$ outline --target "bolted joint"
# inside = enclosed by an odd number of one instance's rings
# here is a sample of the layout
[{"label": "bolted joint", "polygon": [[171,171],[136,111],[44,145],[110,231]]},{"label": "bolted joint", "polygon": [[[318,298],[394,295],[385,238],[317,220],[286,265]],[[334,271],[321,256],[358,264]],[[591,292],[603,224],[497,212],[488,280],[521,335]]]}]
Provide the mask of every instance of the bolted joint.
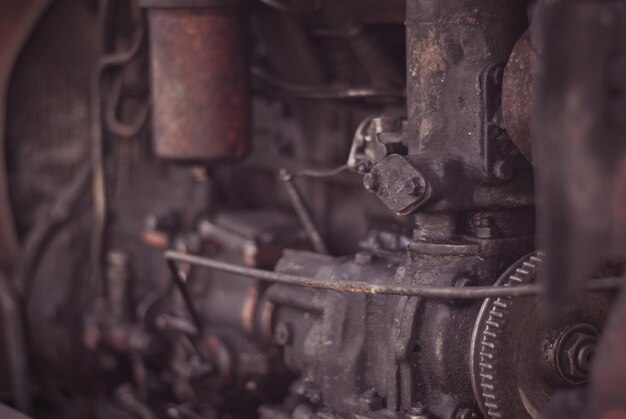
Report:
[{"label": "bolted joint", "polygon": [[429,419],[429,416],[427,414],[425,407],[419,402],[416,405],[407,410],[405,414],[405,419]]},{"label": "bolted joint", "polygon": [[376,194],[386,206],[399,215],[407,215],[413,213],[419,208],[423,208],[432,195],[431,185],[423,174],[410,159],[397,154],[391,154],[374,166],[370,172],[363,178],[365,188],[376,193]]},{"label": "bolted joint", "polygon": [[591,372],[591,365],[596,348],[598,339],[598,331],[592,326],[584,324],[580,324],[573,327],[563,333],[559,339],[556,351],[556,366],[560,375],[567,383],[576,385],[585,383],[588,379]]},{"label": "bolted joint", "polygon": [[418,177],[413,177],[407,180],[406,180],[403,186],[403,193],[413,196],[418,197],[422,195],[425,191],[425,184],[422,178]]}]

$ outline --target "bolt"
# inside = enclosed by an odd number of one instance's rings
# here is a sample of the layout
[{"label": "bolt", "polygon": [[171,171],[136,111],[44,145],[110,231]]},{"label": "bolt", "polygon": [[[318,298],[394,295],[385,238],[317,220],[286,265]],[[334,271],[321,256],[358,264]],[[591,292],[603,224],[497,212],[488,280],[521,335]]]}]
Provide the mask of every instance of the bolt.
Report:
[{"label": "bolt", "polygon": [[510,180],[513,175],[513,168],[510,163],[500,160],[494,163],[493,168],[493,175],[497,178],[504,181]]},{"label": "bolt", "polygon": [[274,339],[275,343],[281,346],[287,345],[287,344],[291,343],[291,333],[290,328],[288,324],[284,322],[280,322],[276,324],[274,331]]},{"label": "bolt", "polygon": [[578,355],[576,360],[578,367],[583,371],[589,372],[595,351],[595,344],[587,344],[582,346],[578,352]]},{"label": "bolt", "polygon": [[371,191],[375,191],[377,190],[379,186],[379,182],[377,176],[376,176],[370,172],[370,173],[365,174],[363,177],[363,184],[366,190]]},{"label": "bolt", "polygon": [[564,370],[569,376],[577,378],[584,378],[586,379],[590,371],[591,358],[595,350],[596,344],[596,337],[583,333],[575,333],[565,342],[563,350],[564,352],[563,362]]},{"label": "bolt", "polygon": [[455,415],[455,419],[477,419],[478,415],[473,409],[469,408],[460,408],[456,411]]},{"label": "bolt", "polygon": [[419,401],[414,407],[412,407],[406,412],[405,419],[428,419],[428,416],[424,407]]},{"label": "bolt", "polygon": [[409,179],[404,183],[402,191],[407,195],[418,196],[423,193],[423,188],[422,184],[421,179],[417,177],[414,177]]},{"label": "bolt", "polygon": [[482,214],[478,214],[474,217],[474,221],[475,231],[476,237],[480,238],[487,239],[492,237],[493,233],[492,225],[493,225],[491,217],[487,215]]},{"label": "bolt", "polygon": [[582,324],[577,325],[565,332],[559,342],[556,357],[556,365],[561,377],[571,384],[581,384],[587,381],[591,370],[591,363],[596,349],[598,333],[592,326]]}]

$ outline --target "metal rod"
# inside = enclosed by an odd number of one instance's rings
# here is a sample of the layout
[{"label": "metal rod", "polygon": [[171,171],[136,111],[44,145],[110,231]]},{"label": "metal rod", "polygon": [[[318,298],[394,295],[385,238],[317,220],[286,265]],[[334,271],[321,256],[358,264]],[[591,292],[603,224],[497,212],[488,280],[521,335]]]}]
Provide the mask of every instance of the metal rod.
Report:
[{"label": "metal rod", "polygon": [[292,173],[292,177],[302,177],[323,178],[334,177],[349,169],[349,165],[345,164],[331,169],[303,169]]},{"label": "metal rod", "polygon": [[279,177],[283,182],[293,206],[312,244],[315,251],[322,254],[329,254],[328,249],[322,238],[317,226],[316,226],[300,192],[297,187],[293,182],[293,175],[285,169],[281,169]]},{"label": "metal rod", "polygon": [[[176,286],[179,290],[183,298],[185,304],[191,316],[197,330],[201,330],[201,319],[194,305],[190,294],[186,286],[185,282],[178,269],[178,267],[173,259],[168,259],[167,263],[172,275],[172,277]],[[176,252],[172,252],[176,254],[181,254]]]},{"label": "metal rod", "polygon": [[[528,284],[513,286],[504,286],[500,287],[484,286],[462,288],[454,287],[443,287],[423,285],[409,285],[405,286],[385,284],[373,284],[360,281],[337,281],[256,269],[224,262],[208,258],[190,255],[173,251],[166,251],[165,256],[169,263],[174,261],[188,263],[194,265],[277,283],[345,292],[413,296],[437,299],[478,299],[504,297],[518,297],[539,295],[543,293],[543,286],[539,284]],[[586,286],[586,291],[592,292],[612,290],[620,287],[623,282],[623,278],[604,278],[589,281]]]}]

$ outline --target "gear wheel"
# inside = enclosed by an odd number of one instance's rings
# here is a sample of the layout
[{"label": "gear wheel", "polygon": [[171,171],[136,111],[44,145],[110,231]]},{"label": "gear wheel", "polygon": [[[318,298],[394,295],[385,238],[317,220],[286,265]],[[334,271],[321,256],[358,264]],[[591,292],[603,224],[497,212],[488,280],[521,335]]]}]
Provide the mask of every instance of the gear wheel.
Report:
[{"label": "gear wheel", "polygon": [[[563,376],[563,369],[558,355],[561,342],[581,327],[600,330],[608,314],[611,298],[611,293],[594,293],[580,297],[567,306],[562,321],[547,326],[541,312],[541,297],[529,297],[519,298],[503,297],[484,300],[474,327],[470,352],[470,363],[474,395],[485,417],[490,418],[535,418],[559,388],[572,388],[572,382]],[[540,253],[533,253],[516,262],[495,282],[494,286],[512,286],[534,282],[541,267],[544,255]]]}]

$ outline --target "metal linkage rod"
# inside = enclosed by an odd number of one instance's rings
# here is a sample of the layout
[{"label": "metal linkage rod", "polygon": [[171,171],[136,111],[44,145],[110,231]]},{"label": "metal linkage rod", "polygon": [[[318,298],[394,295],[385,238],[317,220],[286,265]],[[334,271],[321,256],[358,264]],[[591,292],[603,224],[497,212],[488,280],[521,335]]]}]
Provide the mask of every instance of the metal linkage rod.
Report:
[{"label": "metal linkage rod", "polygon": [[317,227],[314,222],[309,209],[304,201],[301,193],[297,187],[293,182],[293,175],[285,169],[280,170],[279,178],[283,181],[293,207],[305,230],[308,237],[316,252],[323,254],[329,254],[328,249]]},{"label": "metal linkage rod", "polygon": [[[373,284],[360,281],[337,281],[256,269],[224,262],[204,257],[190,255],[173,251],[166,251],[165,258],[169,261],[183,262],[202,267],[272,282],[305,287],[324,289],[346,292],[393,295],[414,296],[436,299],[478,299],[504,297],[517,297],[538,295],[543,293],[543,287],[539,284],[529,284],[497,287],[483,286],[462,288],[454,287],[443,287],[420,285],[409,285],[405,286],[386,284]],[[623,282],[622,278],[604,278],[587,282],[586,291],[592,292],[605,291],[619,288]]]},{"label": "metal linkage rod", "polygon": [[[193,300],[185,283],[185,280],[179,271],[174,259],[168,258],[166,255],[167,263],[169,268],[175,285],[178,289],[188,310],[190,315],[197,330],[201,330],[202,325],[202,321],[200,316],[194,305]],[[171,253],[183,255],[183,253],[173,252]]]}]

